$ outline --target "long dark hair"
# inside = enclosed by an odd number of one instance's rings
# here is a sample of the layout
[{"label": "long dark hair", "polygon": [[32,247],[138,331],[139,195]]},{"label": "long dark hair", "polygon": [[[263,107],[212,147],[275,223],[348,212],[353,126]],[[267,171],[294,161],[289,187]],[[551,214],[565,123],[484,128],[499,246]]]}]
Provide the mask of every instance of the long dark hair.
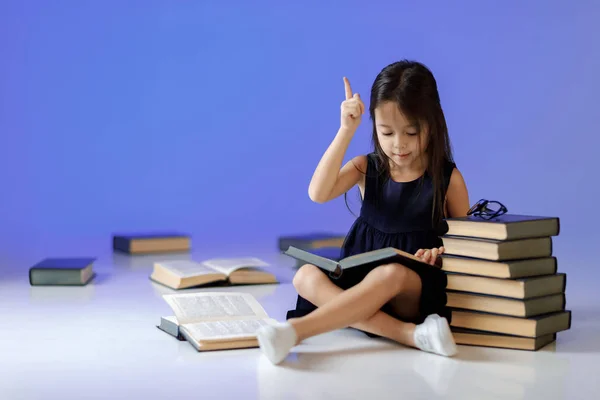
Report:
[{"label": "long dark hair", "polygon": [[425,150],[428,154],[428,164],[425,172],[431,176],[433,185],[433,196],[432,221],[435,227],[444,217],[444,165],[448,162],[454,162],[445,117],[442,109],[436,81],[432,73],[425,65],[414,61],[403,60],[391,64],[382,69],[375,79],[371,89],[369,112],[372,123],[372,142],[377,161],[378,170],[388,178],[390,177],[390,161],[381,148],[376,130],[375,109],[384,102],[395,102],[405,117],[413,122],[417,127],[419,136],[423,134],[423,128],[427,128],[429,132],[429,139]]}]

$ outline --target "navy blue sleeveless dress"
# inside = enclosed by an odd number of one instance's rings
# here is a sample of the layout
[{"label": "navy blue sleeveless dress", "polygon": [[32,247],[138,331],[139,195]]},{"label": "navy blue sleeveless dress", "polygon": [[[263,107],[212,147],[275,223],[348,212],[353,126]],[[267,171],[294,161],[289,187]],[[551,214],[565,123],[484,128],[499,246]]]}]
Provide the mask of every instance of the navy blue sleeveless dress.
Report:
[{"label": "navy blue sleeveless dress", "polygon": [[[370,153],[368,157],[364,194],[360,214],[348,232],[340,254],[340,258],[386,247],[393,247],[413,254],[420,249],[430,249],[442,246],[441,236],[448,230],[444,220],[434,226],[432,219],[433,195],[434,191],[432,177],[427,173],[412,182],[396,182],[389,178],[378,167],[376,153]],[[434,313],[451,320],[450,310],[446,306],[447,299],[446,295],[447,277],[436,265],[431,267],[414,269],[421,278],[422,288],[418,317],[414,320],[405,322],[421,323],[427,316]],[[328,278],[342,289],[347,289],[359,283],[371,269],[358,267],[345,271],[339,279]],[[298,295],[296,309],[288,311],[287,318],[297,318],[312,312],[317,307]],[[444,167],[444,195],[448,186],[455,164],[448,161]],[[387,304],[381,310],[398,318]]]}]

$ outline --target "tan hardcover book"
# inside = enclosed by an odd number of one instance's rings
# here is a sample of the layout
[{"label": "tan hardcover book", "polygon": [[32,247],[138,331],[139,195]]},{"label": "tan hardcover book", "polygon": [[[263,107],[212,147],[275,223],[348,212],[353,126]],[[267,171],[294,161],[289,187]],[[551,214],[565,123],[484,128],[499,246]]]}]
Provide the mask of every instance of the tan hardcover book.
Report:
[{"label": "tan hardcover book", "polygon": [[442,271],[490,277],[515,279],[519,278],[546,275],[551,275],[557,273],[557,259],[554,257],[548,257],[520,260],[505,261],[503,262],[455,256],[445,254],[441,256]]},{"label": "tan hardcover book", "polygon": [[256,257],[239,257],[237,258],[216,258],[198,262],[190,260],[183,260],[163,261],[154,263],[154,268],[150,278],[154,281],[174,289],[183,289],[215,283],[224,283],[232,285],[278,283],[276,276],[272,273],[264,270],[269,264]]},{"label": "tan hardcover book", "polygon": [[[192,345],[197,351],[205,351],[250,348],[258,347],[256,333],[259,328],[266,325],[276,323],[274,319],[270,318],[262,306],[251,294],[234,292],[205,292],[201,293],[173,294],[162,296],[174,313],[176,318],[160,329],[176,337],[180,335]],[[161,325],[170,319],[162,317]]]},{"label": "tan hardcover book", "polygon": [[566,279],[567,275],[564,273],[559,273],[552,275],[514,279],[504,279],[448,273],[446,290],[484,294],[519,299],[526,299],[553,294],[563,293],[566,288]]},{"label": "tan hardcover book", "polygon": [[487,332],[458,328],[451,328],[456,344],[465,345],[522,350],[536,351],[555,341],[557,336],[556,333],[539,336],[534,338]]},{"label": "tan hardcover book", "polygon": [[522,300],[503,297],[461,292],[447,291],[447,306],[454,308],[521,317],[530,317],[549,313],[564,310],[566,303],[566,297],[564,293],[550,295]]},{"label": "tan hardcover book", "polygon": [[442,241],[445,248],[445,254],[489,260],[498,261],[551,257],[553,248],[551,237],[520,239],[504,241],[471,237],[443,236]]},{"label": "tan hardcover book", "polygon": [[464,217],[447,219],[448,229],[447,235],[452,236],[474,237],[501,240],[509,240],[540,237],[557,236],[560,230],[560,223],[559,218],[555,217],[522,215],[510,214],[504,214],[488,220],[474,215]]},{"label": "tan hardcover book", "polygon": [[451,327],[456,327],[483,331],[497,333],[534,338],[563,331],[570,329],[571,323],[571,311],[567,310],[526,318],[485,313],[476,311],[452,309]]}]

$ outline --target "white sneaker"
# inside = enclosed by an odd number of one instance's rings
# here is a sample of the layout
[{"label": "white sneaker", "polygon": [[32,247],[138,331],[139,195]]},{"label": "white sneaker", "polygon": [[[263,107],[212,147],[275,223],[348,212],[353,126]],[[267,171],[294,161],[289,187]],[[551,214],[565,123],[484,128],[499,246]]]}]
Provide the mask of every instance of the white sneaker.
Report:
[{"label": "white sneaker", "polygon": [[414,339],[416,347],[421,350],[449,357],[454,356],[457,352],[457,348],[447,320],[437,314],[433,314],[428,316],[422,324],[416,326],[414,333]]},{"label": "white sneaker", "polygon": [[257,336],[259,347],[265,356],[274,364],[279,364],[285,359],[292,347],[294,347],[296,340],[296,334],[292,325],[286,322],[261,327],[257,332]]}]

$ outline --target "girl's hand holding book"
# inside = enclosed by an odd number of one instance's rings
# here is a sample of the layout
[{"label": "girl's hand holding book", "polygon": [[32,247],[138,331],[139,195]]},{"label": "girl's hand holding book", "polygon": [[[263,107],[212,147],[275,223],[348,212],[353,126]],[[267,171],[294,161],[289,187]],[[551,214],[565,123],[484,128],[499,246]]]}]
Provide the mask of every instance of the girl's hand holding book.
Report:
[{"label": "girl's hand holding book", "polygon": [[414,255],[422,260],[422,261],[431,265],[436,265],[436,262],[439,266],[439,260],[441,263],[441,259],[438,258],[439,255],[443,254],[444,250],[445,250],[443,246],[442,247],[430,249],[419,249]]}]

